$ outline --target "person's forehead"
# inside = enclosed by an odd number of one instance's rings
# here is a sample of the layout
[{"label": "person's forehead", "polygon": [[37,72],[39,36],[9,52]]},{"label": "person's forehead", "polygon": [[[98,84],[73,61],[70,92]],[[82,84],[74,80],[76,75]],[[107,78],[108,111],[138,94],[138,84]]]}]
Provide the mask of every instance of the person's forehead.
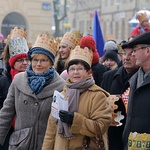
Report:
[{"label": "person's forehead", "polygon": [[128,48],[124,48],[125,53],[126,52],[129,51],[133,51],[133,48],[132,48],[126,47]]}]

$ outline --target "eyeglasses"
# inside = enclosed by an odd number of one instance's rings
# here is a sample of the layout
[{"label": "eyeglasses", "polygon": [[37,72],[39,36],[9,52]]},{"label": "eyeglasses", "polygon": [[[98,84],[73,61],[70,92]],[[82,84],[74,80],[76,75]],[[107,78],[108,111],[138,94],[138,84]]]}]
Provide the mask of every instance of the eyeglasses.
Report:
[{"label": "eyeglasses", "polygon": [[39,60],[40,59],[32,59],[32,63],[34,64],[38,64],[39,61],[40,63],[40,64],[44,65],[45,64],[50,60],[46,59],[48,60],[43,59]]},{"label": "eyeglasses", "polygon": [[84,71],[86,69],[82,68],[71,68],[68,70],[70,73],[74,73],[76,71],[80,73]]},{"label": "eyeglasses", "polygon": [[132,52],[134,52],[134,53],[138,50],[148,48],[146,47],[141,47],[137,48],[134,48]]},{"label": "eyeglasses", "polygon": [[24,59],[17,59],[16,62],[23,63],[24,63],[24,61],[28,63],[29,61],[30,60],[26,58]]}]

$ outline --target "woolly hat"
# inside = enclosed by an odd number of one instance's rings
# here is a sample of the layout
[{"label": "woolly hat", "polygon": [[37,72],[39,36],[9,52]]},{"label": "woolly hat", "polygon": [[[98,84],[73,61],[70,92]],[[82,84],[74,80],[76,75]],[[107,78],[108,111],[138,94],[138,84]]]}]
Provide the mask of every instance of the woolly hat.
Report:
[{"label": "woolly hat", "polygon": [[115,41],[107,41],[104,46],[104,53],[107,51],[112,50],[118,52],[117,43],[116,45]]},{"label": "woolly hat", "polygon": [[27,57],[27,53],[29,49],[27,43],[26,39],[24,37],[20,38],[21,37],[12,37],[14,38],[10,39],[8,44],[9,46],[9,52],[10,56],[9,63],[11,68],[13,68],[14,64],[15,63],[17,59],[24,58],[25,58]]},{"label": "woolly hat", "polygon": [[113,60],[117,63],[119,63],[119,59],[117,53],[114,51],[108,51],[104,54],[103,58],[103,62],[104,61],[109,58]]},{"label": "woolly hat", "polygon": [[81,38],[80,42],[80,46],[81,48],[88,47],[90,50],[91,48],[93,52],[93,56],[92,65],[93,65],[99,62],[99,55],[96,49],[96,43],[93,37],[89,35],[90,36],[85,36]]},{"label": "woolly hat", "polygon": [[57,46],[57,42],[56,44],[55,40],[51,34],[48,33],[44,33],[40,35],[39,34],[32,48],[29,50],[28,55],[29,60],[31,60],[32,54],[44,54],[48,56],[52,63],[54,63],[54,59],[56,54]]},{"label": "woolly hat", "polygon": [[80,46],[81,48],[88,47],[90,50],[91,48],[93,52],[96,51],[96,43],[93,37],[91,36],[85,36],[81,38],[80,42]]}]

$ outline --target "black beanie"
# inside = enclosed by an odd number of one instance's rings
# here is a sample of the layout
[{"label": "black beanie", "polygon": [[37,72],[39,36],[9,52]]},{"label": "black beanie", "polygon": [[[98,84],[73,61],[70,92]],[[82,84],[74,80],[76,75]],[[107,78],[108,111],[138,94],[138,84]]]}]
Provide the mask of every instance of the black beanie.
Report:
[{"label": "black beanie", "polygon": [[113,60],[118,64],[119,62],[118,54],[114,51],[108,51],[104,54],[103,58],[103,62],[104,61],[109,58]]}]

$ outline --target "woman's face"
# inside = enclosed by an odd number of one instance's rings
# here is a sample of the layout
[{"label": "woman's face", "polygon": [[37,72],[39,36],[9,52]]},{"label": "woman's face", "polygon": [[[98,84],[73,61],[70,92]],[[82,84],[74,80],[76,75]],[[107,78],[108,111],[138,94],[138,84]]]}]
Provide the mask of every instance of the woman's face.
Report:
[{"label": "woman's face", "polygon": [[17,59],[15,63],[14,64],[14,69],[19,72],[24,72],[26,69],[29,63],[29,60],[26,58],[28,57],[24,58],[21,58]]},{"label": "woman's face", "polygon": [[68,69],[68,73],[70,81],[73,83],[79,82],[88,77],[90,73],[89,71],[85,70],[84,66],[80,63],[81,64],[77,64],[71,65]]},{"label": "woman's face", "polygon": [[48,69],[52,67],[52,64],[48,56],[47,56],[43,54],[37,54],[33,55],[31,62],[32,68],[32,70],[37,74],[41,74],[48,70]]},{"label": "woman's face", "polygon": [[70,51],[67,45],[68,44],[61,43],[59,46],[59,52],[61,59],[67,59],[69,57],[70,53]]},{"label": "woman's face", "polygon": [[114,65],[115,67],[117,63],[113,60],[113,59],[109,58],[104,61],[104,65],[111,69],[112,68],[114,68]]}]

